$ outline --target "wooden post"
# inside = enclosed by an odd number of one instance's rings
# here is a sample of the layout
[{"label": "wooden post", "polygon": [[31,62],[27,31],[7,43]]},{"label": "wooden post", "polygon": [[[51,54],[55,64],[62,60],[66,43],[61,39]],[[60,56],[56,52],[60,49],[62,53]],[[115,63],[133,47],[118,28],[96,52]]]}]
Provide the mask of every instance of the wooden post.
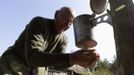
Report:
[{"label": "wooden post", "polygon": [[118,66],[117,75],[134,75],[134,6],[132,0],[110,0],[110,7],[112,18],[113,24],[114,34],[116,46],[117,58]]}]

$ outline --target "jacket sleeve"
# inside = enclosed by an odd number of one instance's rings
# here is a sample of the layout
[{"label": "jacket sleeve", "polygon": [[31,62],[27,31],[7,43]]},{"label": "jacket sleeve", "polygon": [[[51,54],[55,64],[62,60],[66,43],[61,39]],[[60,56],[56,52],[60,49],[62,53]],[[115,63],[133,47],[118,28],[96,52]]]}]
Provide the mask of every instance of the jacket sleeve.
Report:
[{"label": "jacket sleeve", "polygon": [[27,25],[26,30],[25,45],[25,56],[27,63],[30,67],[36,67],[51,66],[66,65],[68,64],[69,66],[69,54],[57,53],[51,53],[43,52],[43,47],[45,47],[44,42],[46,41],[43,38],[44,35],[41,34],[45,33],[46,33],[46,32],[43,27],[44,27],[45,23],[45,21],[44,23],[41,17],[34,17],[36,18],[32,19],[28,26]]},{"label": "jacket sleeve", "polygon": [[[65,50],[66,52],[68,40],[67,37],[65,37],[60,41],[62,42],[59,42],[57,47],[59,47],[55,49],[59,49],[57,51],[53,51],[53,53],[66,53]],[[51,67],[51,68],[56,69],[63,69],[71,67],[72,65],[71,66],[68,62],[68,64],[62,64]],[[67,59],[66,58],[66,60],[67,60]]]}]

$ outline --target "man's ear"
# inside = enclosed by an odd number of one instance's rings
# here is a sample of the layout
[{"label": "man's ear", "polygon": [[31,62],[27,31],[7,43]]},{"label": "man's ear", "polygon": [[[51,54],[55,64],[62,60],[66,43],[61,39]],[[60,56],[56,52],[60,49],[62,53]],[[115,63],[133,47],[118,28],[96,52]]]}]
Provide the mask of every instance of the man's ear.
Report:
[{"label": "man's ear", "polygon": [[59,11],[58,9],[55,13],[54,17],[56,18],[59,13]]}]

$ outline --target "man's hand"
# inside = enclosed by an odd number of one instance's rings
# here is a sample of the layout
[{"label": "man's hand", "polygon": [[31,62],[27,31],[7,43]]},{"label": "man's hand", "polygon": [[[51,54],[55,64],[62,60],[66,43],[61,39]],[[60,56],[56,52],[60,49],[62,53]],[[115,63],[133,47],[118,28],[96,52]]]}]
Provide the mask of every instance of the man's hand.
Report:
[{"label": "man's hand", "polygon": [[89,49],[91,50],[79,50],[75,52],[70,54],[70,62],[72,65],[76,64],[81,66],[86,67],[94,66],[99,59],[100,56],[99,55],[94,49]]}]

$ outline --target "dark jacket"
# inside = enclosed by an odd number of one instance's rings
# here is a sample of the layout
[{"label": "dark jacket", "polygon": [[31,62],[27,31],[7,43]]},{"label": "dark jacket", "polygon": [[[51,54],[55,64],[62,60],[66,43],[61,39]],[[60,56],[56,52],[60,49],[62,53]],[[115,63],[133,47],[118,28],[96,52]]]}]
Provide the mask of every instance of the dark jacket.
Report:
[{"label": "dark jacket", "polygon": [[[69,54],[65,53],[62,53],[65,51],[67,44],[67,38],[64,34],[63,32],[59,33],[57,33],[55,28],[54,21],[54,20],[44,18],[40,17],[36,17],[32,19],[30,23],[26,26],[25,30],[24,30],[16,41],[14,45],[9,48],[2,56],[1,60],[0,61],[4,60],[9,56],[7,55],[12,55],[16,57],[17,57],[21,63],[30,69],[33,69],[39,67],[66,67],[70,66],[69,61]],[[17,59],[16,62],[18,61]],[[12,60],[11,58],[10,60]]]}]

